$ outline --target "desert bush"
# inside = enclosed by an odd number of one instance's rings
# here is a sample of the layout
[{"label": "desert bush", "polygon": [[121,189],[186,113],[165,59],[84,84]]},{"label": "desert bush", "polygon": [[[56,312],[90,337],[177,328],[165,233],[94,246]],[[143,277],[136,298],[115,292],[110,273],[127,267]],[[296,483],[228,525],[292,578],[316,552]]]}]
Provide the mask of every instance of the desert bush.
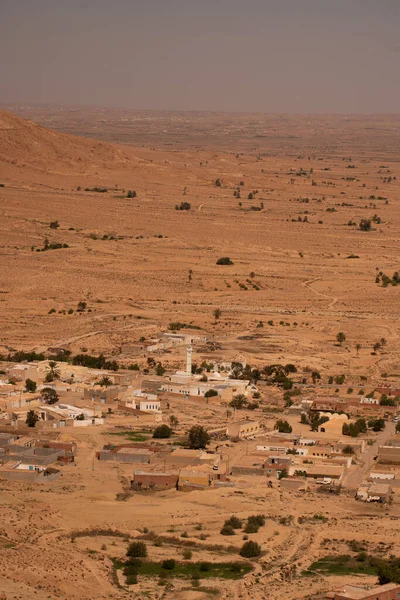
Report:
[{"label": "desert bush", "polygon": [[233,527],[230,525],[224,524],[220,531],[220,534],[226,536],[230,536],[235,535],[235,531]]},{"label": "desert bush", "polygon": [[178,206],[178,203],[175,207],[176,210],[185,211],[186,211],[190,210],[191,206],[189,202],[181,202]]},{"label": "desert bush", "polygon": [[139,558],[143,558],[147,557],[147,549],[146,544],[142,541],[135,541],[130,544],[127,551],[127,556],[130,557]]},{"label": "desert bush", "polygon": [[234,515],[233,514],[230,518],[225,521],[224,525],[226,525],[230,526],[234,529],[240,529],[242,526],[242,520],[237,517]]},{"label": "desert bush", "polygon": [[246,558],[253,558],[258,557],[260,556],[262,551],[260,546],[257,542],[248,540],[244,543],[239,553],[242,556]]},{"label": "desert bush", "polygon": [[220,257],[216,262],[217,265],[232,265],[234,264],[232,260],[228,257]]}]

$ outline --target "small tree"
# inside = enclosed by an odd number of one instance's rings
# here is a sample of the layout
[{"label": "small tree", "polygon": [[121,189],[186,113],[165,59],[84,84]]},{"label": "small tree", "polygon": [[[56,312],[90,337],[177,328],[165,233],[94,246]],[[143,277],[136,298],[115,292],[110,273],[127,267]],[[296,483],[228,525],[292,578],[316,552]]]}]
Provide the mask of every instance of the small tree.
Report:
[{"label": "small tree", "polygon": [[363,218],[360,222],[359,225],[360,230],[365,231],[370,231],[371,229],[371,221],[372,220]]},{"label": "small tree", "polygon": [[246,396],[243,394],[239,394],[234,396],[232,400],[229,404],[229,406],[238,410],[242,410],[248,403]]},{"label": "small tree", "polygon": [[321,379],[321,376],[319,372],[317,371],[313,371],[311,375],[313,383],[315,384],[317,380]]},{"label": "small tree", "polygon": [[112,385],[112,381],[109,376],[104,376],[100,379],[99,384],[100,386],[104,387],[108,387]]},{"label": "small tree", "polygon": [[170,438],[172,434],[172,429],[165,424],[162,424],[155,429],[153,433],[153,438],[159,439]]},{"label": "small tree", "polygon": [[240,555],[243,557],[248,558],[253,558],[258,557],[260,556],[262,552],[261,547],[257,542],[248,540],[244,543],[240,551]]},{"label": "small tree", "polygon": [[220,319],[222,312],[219,308],[218,308],[213,311],[213,315],[215,319],[215,321],[218,321]]},{"label": "small tree", "polygon": [[28,392],[33,393],[36,391],[37,387],[37,383],[34,381],[28,378],[25,382],[25,391]]},{"label": "small tree", "polygon": [[352,446],[350,444],[346,444],[348,445],[345,445],[342,451],[343,454],[348,455],[352,455],[354,454],[354,450]]},{"label": "small tree", "polygon": [[42,389],[40,393],[42,401],[47,403],[48,404],[54,404],[59,401],[59,397],[56,391],[57,390],[55,390],[49,387],[46,387]]},{"label": "small tree", "polygon": [[199,449],[204,448],[208,445],[210,441],[210,437],[206,430],[200,425],[194,425],[189,431],[189,447],[192,449]]},{"label": "small tree", "polygon": [[169,418],[170,424],[173,428],[177,427],[179,423],[178,419],[175,415],[171,415]]},{"label": "small tree", "polygon": [[162,365],[160,362],[159,362],[156,367],[156,375],[158,376],[163,376],[166,370]]},{"label": "small tree", "polygon": [[359,356],[359,352],[361,348],[361,344],[359,343],[358,342],[355,346],[356,351],[357,355],[357,357]]},{"label": "small tree", "polygon": [[31,428],[35,427],[37,422],[39,419],[39,417],[34,410],[29,410],[31,411],[28,411],[26,419],[26,425]]},{"label": "small tree", "polygon": [[134,541],[136,542],[131,542],[129,546],[127,551],[127,555],[128,557],[137,558],[146,558],[147,556],[147,549],[146,544],[142,541]]},{"label": "small tree", "polygon": [[336,335],[336,339],[340,346],[342,346],[343,342],[347,341],[346,340],[346,335],[342,332],[340,332]]},{"label": "small tree", "polygon": [[277,420],[275,424],[274,429],[276,429],[281,433],[291,433],[292,431],[292,426],[285,420]]}]

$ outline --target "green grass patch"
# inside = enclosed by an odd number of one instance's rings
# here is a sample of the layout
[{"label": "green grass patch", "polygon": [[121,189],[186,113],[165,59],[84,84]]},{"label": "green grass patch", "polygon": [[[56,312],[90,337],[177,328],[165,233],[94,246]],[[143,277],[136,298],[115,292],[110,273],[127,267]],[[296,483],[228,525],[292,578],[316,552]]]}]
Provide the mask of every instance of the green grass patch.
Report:
[{"label": "green grass patch", "polygon": [[354,574],[377,575],[377,566],[368,562],[371,557],[366,556],[364,560],[360,560],[356,557],[348,555],[340,555],[336,556],[327,556],[311,564],[308,570],[304,574],[311,575],[317,573],[328,575],[347,575]]},{"label": "green grass patch", "polygon": [[[236,580],[241,578],[248,573],[253,570],[253,566],[249,563],[241,561],[215,563],[193,562],[177,563],[172,570],[162,568],[162,562],[158,562],[143,560],[142,564],[134,568],[139,576],[148,577],[162,577],[170,579],[177,577],[188,579],[195,577],[202,579],[216,578]],[[129,564],[118,559],[112,558],[114,569],[122,569]]]},{"label": "green grass patch", "polygon": [[150,433],[146,433],[133,431],[121,431],[119,432],[107,432],[107,435],[118,436],[123,437],[128,440],[134,442],[143,442],[147,441],[152,437]]}]

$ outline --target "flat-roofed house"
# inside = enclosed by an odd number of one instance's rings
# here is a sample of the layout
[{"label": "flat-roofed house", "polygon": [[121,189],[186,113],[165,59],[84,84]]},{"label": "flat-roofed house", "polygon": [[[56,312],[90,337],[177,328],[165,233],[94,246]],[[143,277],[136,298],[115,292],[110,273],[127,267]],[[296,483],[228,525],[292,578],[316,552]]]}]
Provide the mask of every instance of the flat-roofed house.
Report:
[{"label": "flat-roofed house", "polygon": [[327,594],[326,598],[334,600],[398,600],[400,597],[400,585],[395,583],[388,583],[388,584],[377,586],[362,587],[350,585],[346,585]]}]

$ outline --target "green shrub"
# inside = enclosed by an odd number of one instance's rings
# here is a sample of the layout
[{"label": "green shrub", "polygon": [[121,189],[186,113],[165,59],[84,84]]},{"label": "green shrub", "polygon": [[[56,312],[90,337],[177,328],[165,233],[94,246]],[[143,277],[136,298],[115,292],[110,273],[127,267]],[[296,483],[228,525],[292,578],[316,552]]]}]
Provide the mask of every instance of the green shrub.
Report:
[{"label": "green shrub", "polygon": [[241,519],[240,519],[234,515],[232,515],[229,519],[225,521],[224,525],[226,525],[230,526],[234,529],[239,529],[242,527],[242,523]]},{"label": "green shrub", "polygon": [[228,257],[220,257],[216,262],[217,265],[232,265],[234,264],[230,258]]},{"label": "green shrub", "polygon": [[170,438],[173,432],[172,429],[165,424],[159,426],[154,430],[153,434],[153,438],[160,439]]},{"label": "green shrub", "polygon": [[131,569],[135,568],[137,569],[142,566],[143,562],[140,558],[130,557],[129,557],[125,563],[125,566]]},{"label": "green shrub", "polygon": [[166,570],[171,570],[175,569],[176,565],[176,563],[175,559],[165,559],[162,563],[162,568]]},{"label": "green shrub", "polygon": [[129,585],[134,585],[138,583],[138,580],[137,573],[135,572],[126,576],[126,584]]},{"label": "green shrub", "polygon": [[257,533],[259,530],[259,526],[255,523],[247,523],[245,529],[244,528],[245,533],[250,534]]},{"label": "green shrub", "polygon": [[253,515],[248,517],[248,523],[254,523],[258,525],[259,526],[264,526],[265,524],[265,519],[264,515]]},{"label": "green shrub", "polygon": [[139,558],[143,558],[147,557],[147,549],[146,544],[142,541],[137,541],[135,542],[131,542],[131,543],[128,548],[127,552],[127,556],[130,557]]},{"label": "green shrub", "polygon": [[242,557],[248,558],[252,558],[259,557],[262,553],[260,545],[257,542],[253,541],[246,541],[243,545],[239,553]]},{"label": "green shrub", "polygon": [[236,535],[235,534],[235,532],[234,528],[230,525],[224,525],[220,531],[220,534],[226,536]]}]

